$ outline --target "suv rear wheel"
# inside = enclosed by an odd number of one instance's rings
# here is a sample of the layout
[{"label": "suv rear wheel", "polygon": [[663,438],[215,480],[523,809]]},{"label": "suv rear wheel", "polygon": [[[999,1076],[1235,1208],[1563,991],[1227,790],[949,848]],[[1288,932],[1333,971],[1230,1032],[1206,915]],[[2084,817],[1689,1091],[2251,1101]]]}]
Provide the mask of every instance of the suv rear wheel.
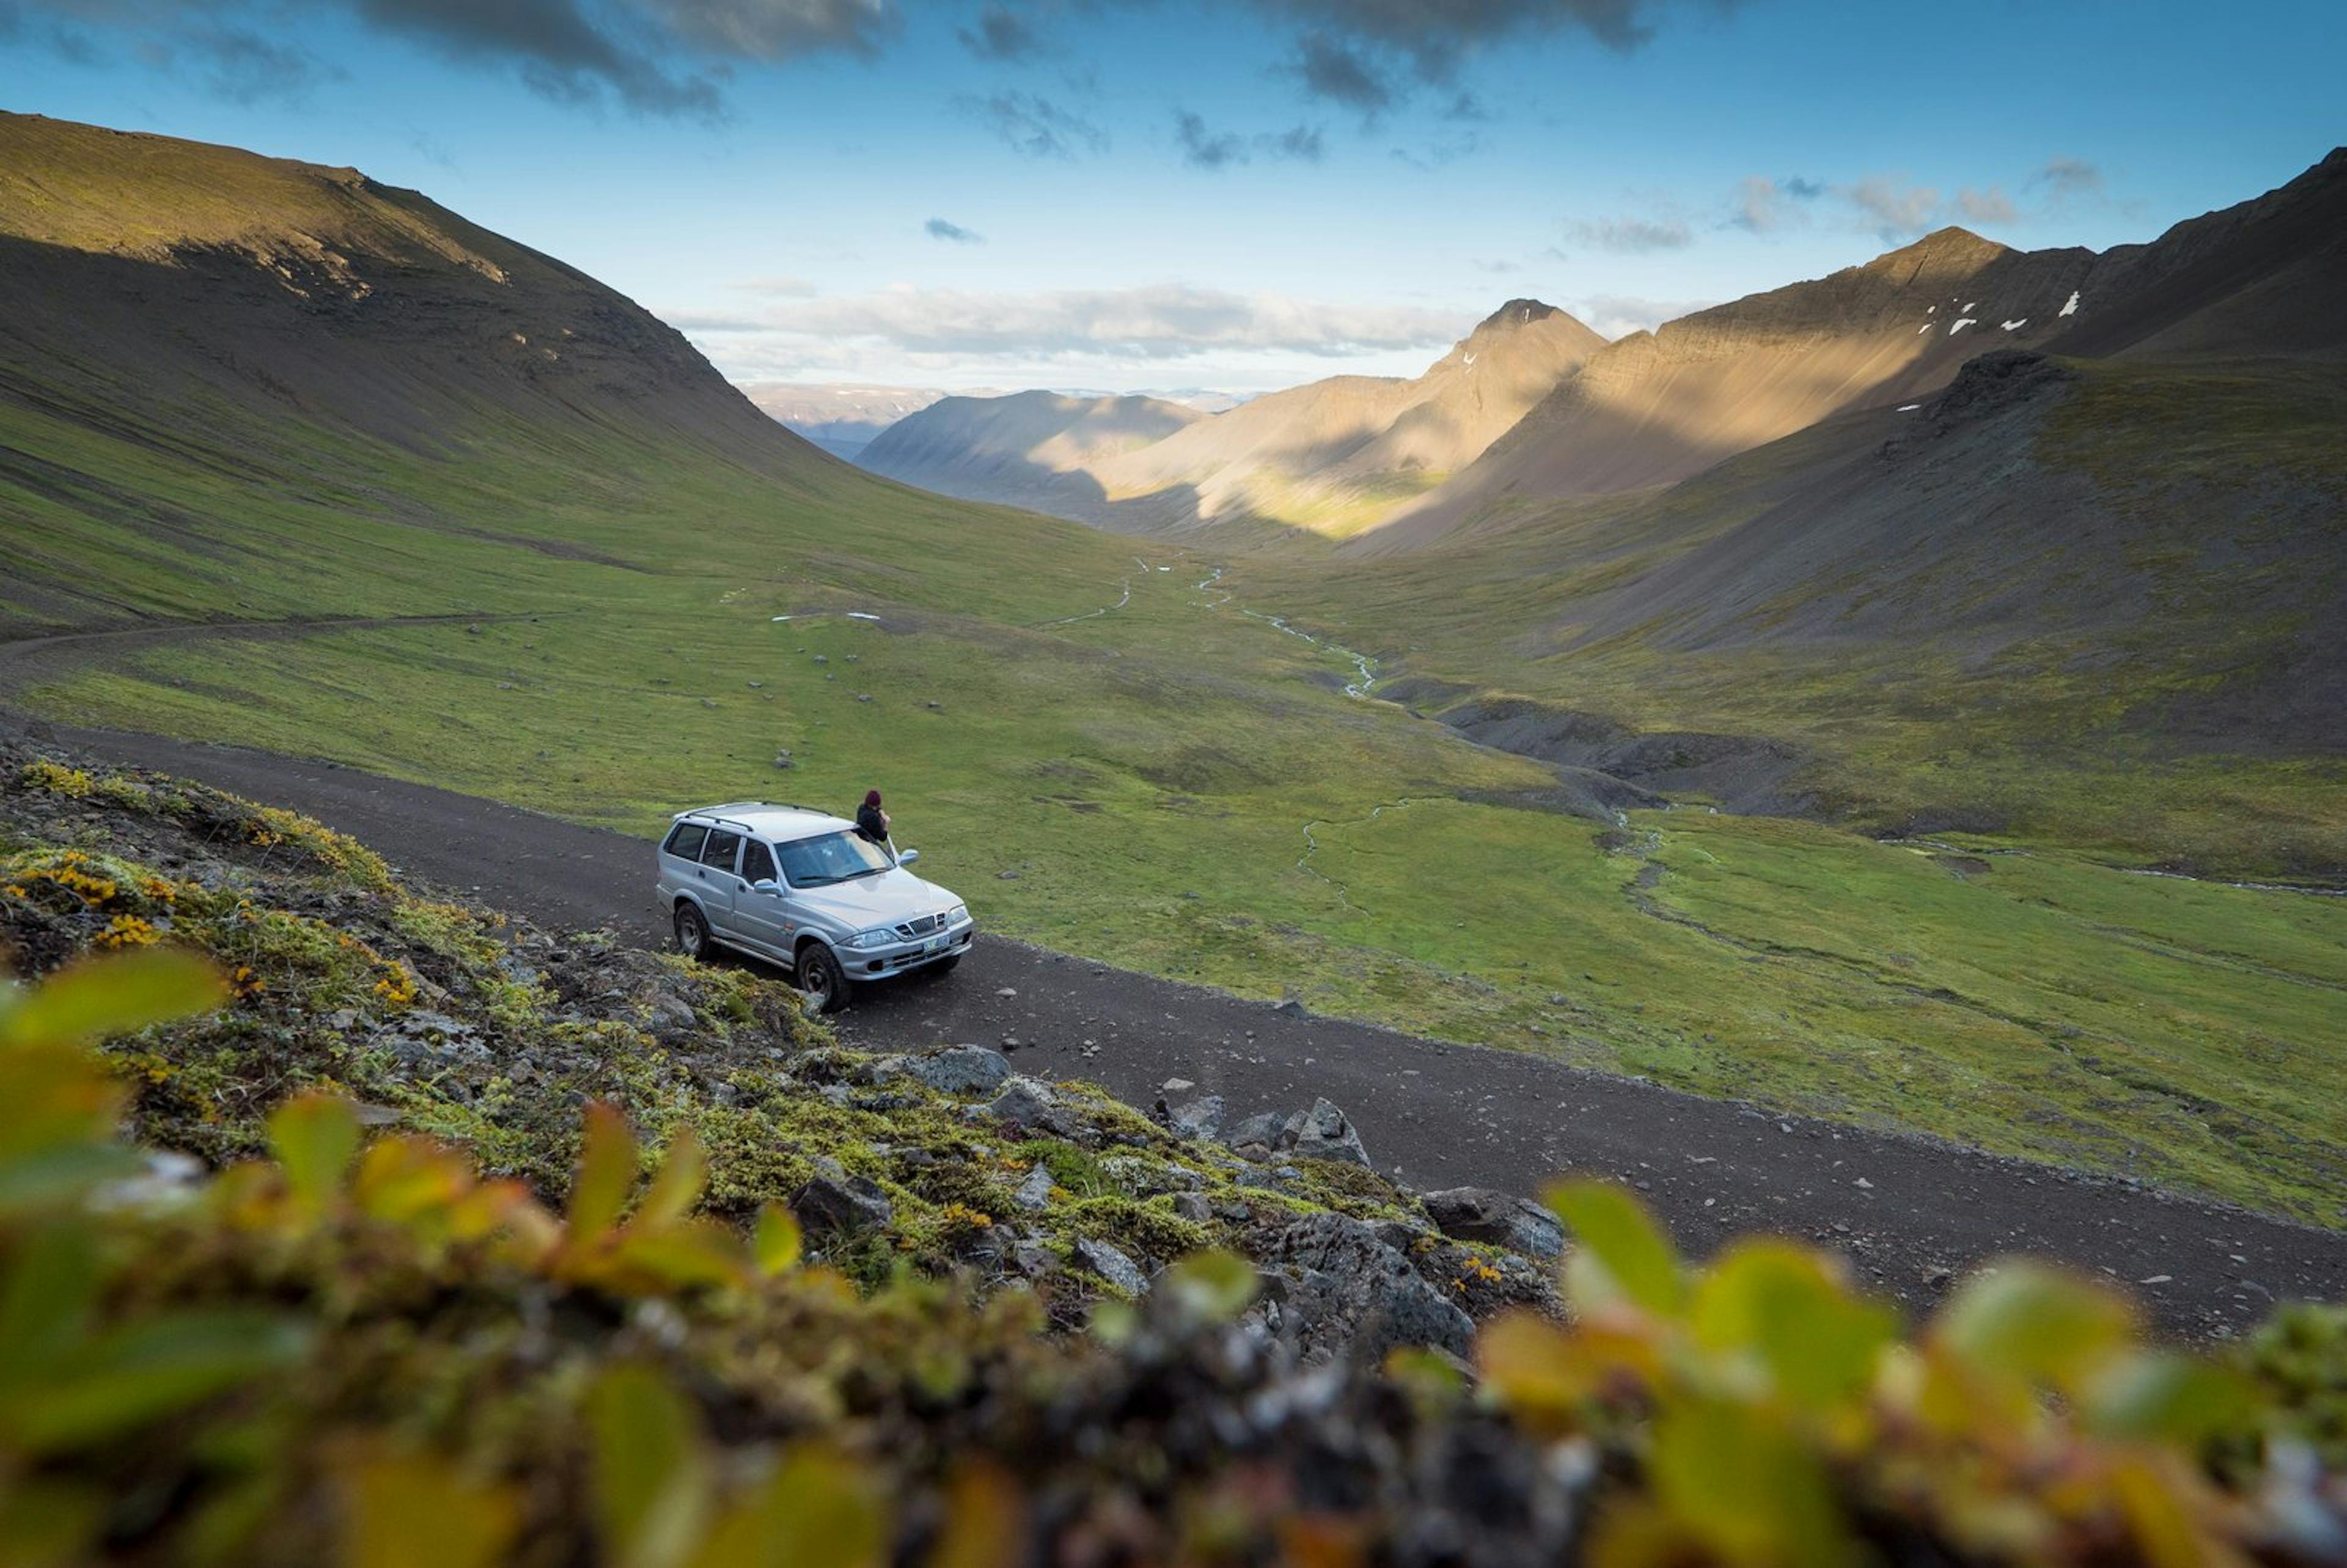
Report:
[{"label": "suv rear wheel", "polygon": [[690,958],[700,959],[706,956],[711,946],[709,930],[705,918],[697,907],[689,901],[680,901],[675,908],[673,918],[675,938],[680,950]]},{"label": "suv rear wheel", "polygon": [[796,962],[798,988],[810,1010],[819,1013],[835,1012],[846,1006],[850,983],[833,954],[819,943],[810,942],[800,950]]}]

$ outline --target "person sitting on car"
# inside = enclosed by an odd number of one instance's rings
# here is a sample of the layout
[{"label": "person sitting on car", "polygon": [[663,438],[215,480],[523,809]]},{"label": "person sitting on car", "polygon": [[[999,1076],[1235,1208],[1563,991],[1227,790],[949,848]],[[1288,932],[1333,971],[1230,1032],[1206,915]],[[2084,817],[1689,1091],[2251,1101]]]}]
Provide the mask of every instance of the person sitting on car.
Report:
[{"label": "person sitting on car", "polygon": [[876,788],[868,791],[856,815],[856,826],[861,835],[874,844],[887,845],[890,840],[890,818],[882,807],[880,792]]}]

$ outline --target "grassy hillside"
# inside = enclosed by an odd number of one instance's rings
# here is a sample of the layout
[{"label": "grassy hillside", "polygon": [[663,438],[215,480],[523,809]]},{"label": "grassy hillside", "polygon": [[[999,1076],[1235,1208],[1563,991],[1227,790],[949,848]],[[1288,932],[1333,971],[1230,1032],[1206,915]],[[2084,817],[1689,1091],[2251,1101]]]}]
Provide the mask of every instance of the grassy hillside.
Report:
[{"label": "grassy hillside", "polygon": [[[1573,815],[1552,769],[1343,691],[1352,663],[1262,619],[1286,610],[1422,671],[1652,714],[1752,699],[1716,665],[1596,650],[1568,670],[1563,632],[1519,635],[1560,585],[1594,586],[1658,549],[1692,549],[1768,506],[1766,482],[1522,534],[1476,557],[1308,581],[1250,565],[1245,599],[1201,589],[1210,565],[1174,549],[906,490],[825,458],[753,411],[665,328],[589,280],[402,196],[432,237],[405,252],[334,239],[344,283],[292,290],[274,264],[299,223],[259,224],[233,254],[154,217],[132,255],[17,236],[0,247],[0,505],[13,559],[0,598],[7,635],[178,623],[455,615],[436,623],[0,651],[0,686],[42,714],[313,753],[648,834],[682,804],[758,794],[837,803],[879,785],[910,841],[993,928],[1157,972],[1685,1085],[2164,1179],[2336,1225],[2344,1067],[2324,1043],[2347,1035],[2342,903],[2147,880],[2042,844],[1981,874],[1829,829],[1682,812],[1612,823]],[[260,200],[392,201],[341,172],[269,163]],[[131,205],[153,140],[78,132]],[[0,159],[12,223],[30,233],[24,188],[58,185],[30,153]],[[158,192],[261,160],[167,143],[182,165]],[[505,353],[566,324],[594,346],[552,360]],[[451,249],[492,259],[505,281],[444,256]],[[1903,777],[1887,744],[1857,756]]]},{"label": "grassy hillside", "polygon": [[[2337,631],[2347,620],[2347,371],[2325,364],[2117,364],[2046,362],[2034,384],[1819,425],[1661,493],[1524,512],[1447,549],[1362,565],[1248,563],[1235,579],[1377,654],[1419,706],[1473,717],[1512,697],[1561,728],[1571,714],[1645,731],[1737,736],[1766,763],[1799,760],[1792,775],[1756,781],[1768,796],[1879,829],[1964,825],[2144,863],[2229,876],[2337,879],[2347,867],[2347,723]],[[1694,788],[1734,799],[1740,781],[1726,767]]]}]

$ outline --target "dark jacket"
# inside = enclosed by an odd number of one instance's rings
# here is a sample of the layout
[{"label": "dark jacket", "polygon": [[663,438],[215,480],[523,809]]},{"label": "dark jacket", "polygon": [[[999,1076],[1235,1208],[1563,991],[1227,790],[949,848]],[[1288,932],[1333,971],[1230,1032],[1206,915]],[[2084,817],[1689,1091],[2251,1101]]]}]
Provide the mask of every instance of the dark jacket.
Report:
[{"label": "dark jacket", "polygon": [[856,831],[875,844],[887,844],[889,836],[886,815],[882,809],[868,803],[859,807],[856,819]]}]

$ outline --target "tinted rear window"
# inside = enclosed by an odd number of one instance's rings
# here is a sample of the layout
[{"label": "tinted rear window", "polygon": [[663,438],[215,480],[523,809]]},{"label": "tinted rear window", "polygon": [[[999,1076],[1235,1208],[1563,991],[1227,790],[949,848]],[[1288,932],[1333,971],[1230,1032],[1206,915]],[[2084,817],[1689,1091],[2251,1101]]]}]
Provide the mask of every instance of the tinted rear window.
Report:
[{"label": "tinted rear window", "polygon": [[717,828],[710,832],[700,858],[703,866],[728,870],[733,869],[741,835]]},{"label": "tinted rear window", "polygon": [[665,846],[668,852],[688,860],[697,860],[708,833],[706,825],[687,823],[678,825],[672,831]]}]

